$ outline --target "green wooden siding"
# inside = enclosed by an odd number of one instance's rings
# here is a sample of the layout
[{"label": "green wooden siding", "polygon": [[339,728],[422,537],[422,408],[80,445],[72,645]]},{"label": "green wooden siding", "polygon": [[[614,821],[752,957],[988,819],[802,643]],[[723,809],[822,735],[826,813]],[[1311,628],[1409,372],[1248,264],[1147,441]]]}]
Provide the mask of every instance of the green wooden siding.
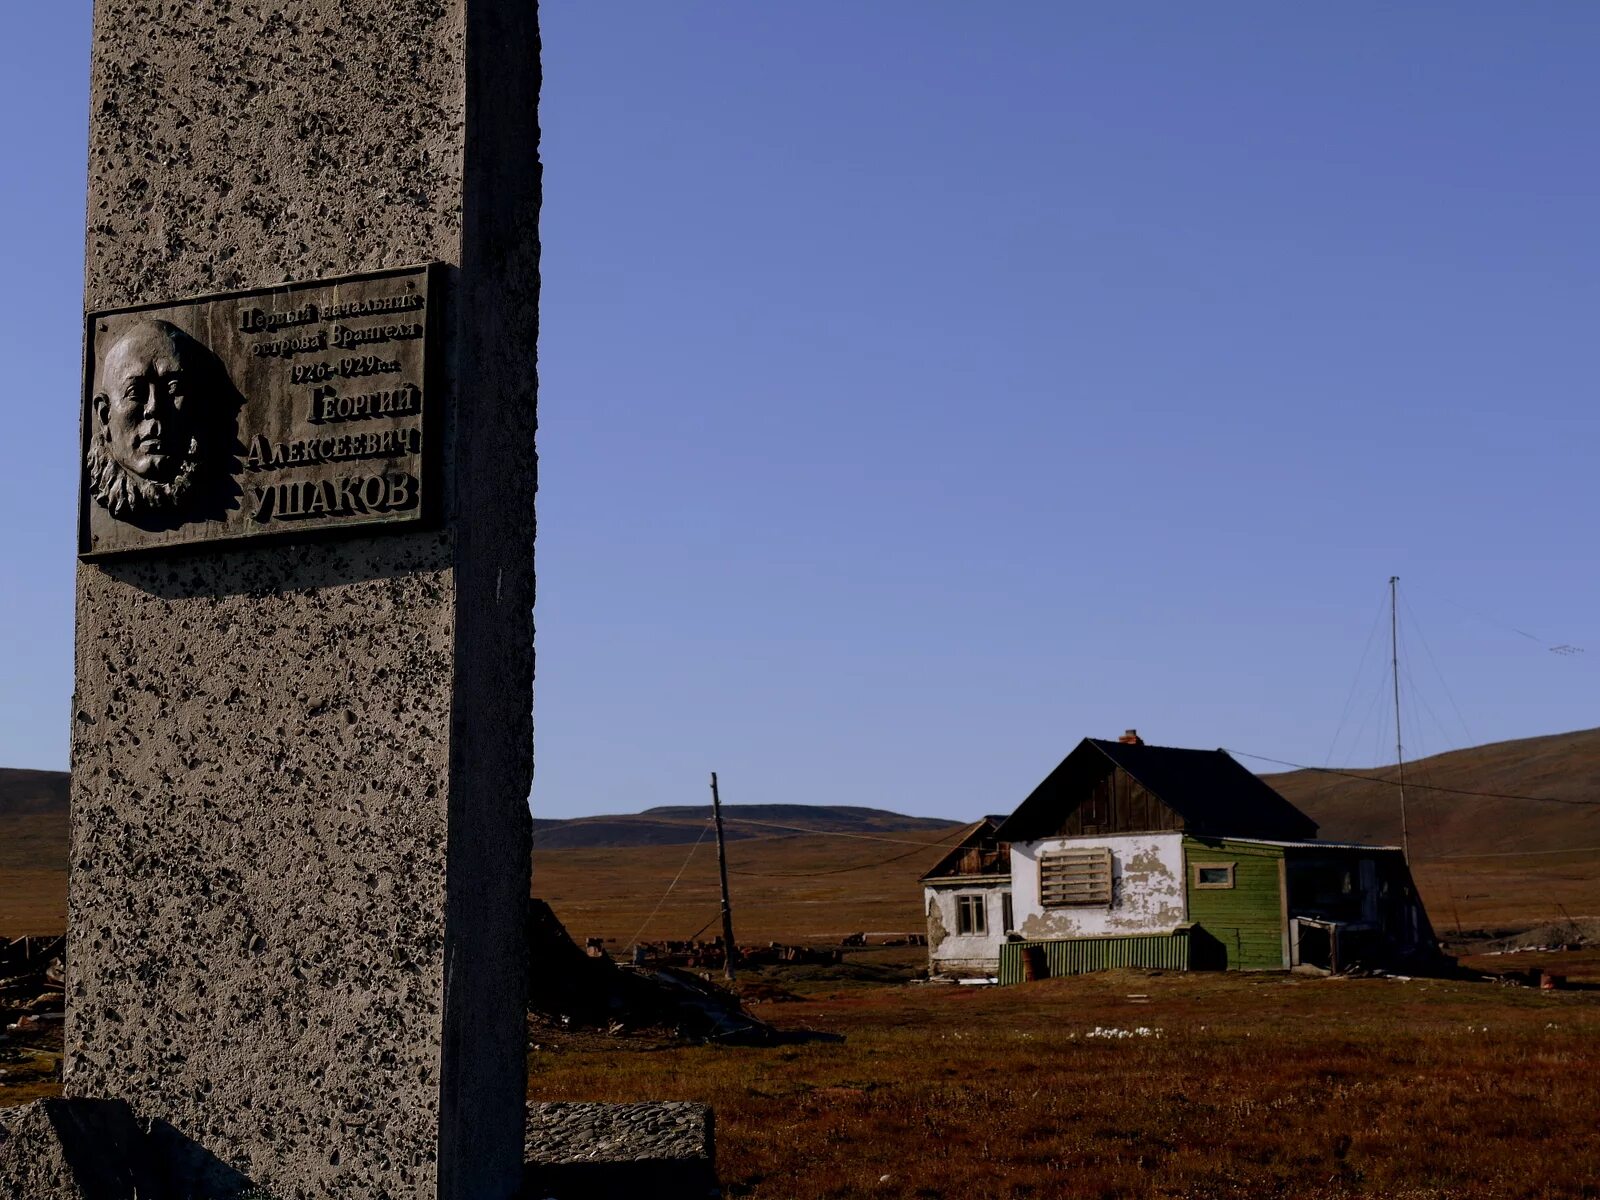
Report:
[{"label": "green wooden siding", "polygon": [[1056,977],[1121,967],[1182,970],[1189,967],[1189,931],[1180,929],[1170,934],[1007,942],[1001,945],[998,979],[1001,984],[1020,983],[1025,977],[1023,962],[1024,953],[1033,947],[1043,951],[1046,977]]},{"label": "green wooden siding", "polygon": [[[1219,839],[1184,837],[1185,879],[1189,921],[1195,928],[1194,966],[1224,966],[1228,969],[1281,969],[1287,966],[1284,956],[1284,925],[1280,867],[1283,860],[1283,849]],[[1234,864],[1233,888],[1201,888],[1195,884],[1195,865],[1223,865]],[[1208,956],[1222,960],[1207,962]]]}]

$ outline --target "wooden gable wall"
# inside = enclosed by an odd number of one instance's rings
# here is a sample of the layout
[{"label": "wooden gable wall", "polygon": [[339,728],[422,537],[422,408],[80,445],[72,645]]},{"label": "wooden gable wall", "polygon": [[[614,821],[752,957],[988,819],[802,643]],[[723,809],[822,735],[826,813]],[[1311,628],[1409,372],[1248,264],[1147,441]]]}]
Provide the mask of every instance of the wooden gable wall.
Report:
[{"label": "wooden gable wall", "polygon": [[997,875],[1010,876],[1010,848],[1008,843],[996,843],[990,838],[984,845],[963,848],[954,868],[944,873],[961,876]]},{"label": "wooden gable wall", "polygon": [[921,878],[928,881],[949,877],[992,876],[1010,877],[1010,843],[995,840],[995,826],[986,821],[983,828],[975,831],[953,849],[933,868]]},{"label": "wooden gable wall", "polygon": [[1120,767],[1114,767],[1097,778],[1080,777],[1074,784],[1080,795],[1066,797],[1070,810],[1062,825],[1052,836],[1067,837],[1114,833],[1180,831],[1184,829],[1183,819]]}]

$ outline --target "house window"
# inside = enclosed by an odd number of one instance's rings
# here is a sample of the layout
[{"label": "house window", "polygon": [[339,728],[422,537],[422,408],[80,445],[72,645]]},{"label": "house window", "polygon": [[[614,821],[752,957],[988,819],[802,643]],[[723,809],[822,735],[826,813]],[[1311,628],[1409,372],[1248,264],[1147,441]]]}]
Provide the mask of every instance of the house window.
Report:
[{"label": "house window", "polygon": [[1193,871],[1193,886],[1197,889],[1231,889],[1235,887],[1235,863],[1194,863],[1192,867]]},{"label": "house window", "polygon": [[987,930],[985,896],[966,894],[957,896],[957,933],[963,935],[986,935]]},{"label": "house window", "polygon": [[1041,854],[1039,860],[1040,897],[1042,907],[1047,909],[1073,906],[1110,905],[1112,901],[1111,851],[1103,848],[1083,851],[1054,851]]},{"label": "house window", "polygon": [[1015,928],[1012,894],[1009,890],[1001,893],[1002,917],[1002,932],[1009,932]]}]

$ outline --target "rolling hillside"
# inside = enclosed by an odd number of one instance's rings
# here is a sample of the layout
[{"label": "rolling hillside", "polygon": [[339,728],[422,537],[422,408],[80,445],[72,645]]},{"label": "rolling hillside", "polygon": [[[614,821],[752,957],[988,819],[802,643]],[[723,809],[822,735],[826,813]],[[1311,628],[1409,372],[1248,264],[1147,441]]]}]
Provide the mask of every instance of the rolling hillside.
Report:
[{"label": "rolling hillside", "polygon": [[0,768],[0,937],[61,932],[65,925],[67,845],[67,773]]},{"label": "rolling hillside", "polygon": [[[564,820],[535,819],[535,850],[543,850],[688,844],[697,841],[711,816],[710,806],[658,806],[637,814],[602,815]],[[942,829],[952,824],[948,820],[912,817],[875,808],[823,805],[774,804],[770,805],[723,805],[726,841],[812,832],[873,834]]]},{"label": "rolling hillside", "polygon": [[[1442,856],[1556,850],[1600,846],[1600,728],[1497,743],[1446,753],[1407,764],[1407,807],[1413,857],[1428,861]],[[1401,833],[1395,768],[1352,772],[1360,779],[1303,770],[1264,776],[1272,786],[1319,822],[1321,838],[1398,844]],[[1463,795],[1434,788],[1501,794],[1496,796]],[[1549,798],[1545,800],[1506,800],[1507,795]]]},{"label": "rolling hillside", "polygon": [[[0,817],[64,813],[67,803],[68,775],[64,772],[0,768]],[[0,853],[4,848],[4,842],[0,840]]]},{"label": "rolling hillside", "polygon": [[[1424,897],[1439,931],[1537,924],[1600,912],[1600,729],[1485,745],[1420,761],[1408,767],[1412,860]],[[961,831],[950,822],[849,806],[727,805],[730,872],[741,940],[825,940],[851,930],[917,930],[922,920],[919,876]],[[715,852],[709,836],[696,846],[709,814],[706,807],[657,807],[642,813],[534,822],[534,886],[578,936],[682,938],[703,927],[717,912]],[[0,936],[58,931],[65,925],[66,777],[63,773],[0,770]],[[1302,771],[1266,776],[1270,783],[1319,822],[1323,838],[1394,844],[1399,838],[1398,805],[1390,768],[1338,776]],[[1430,790],[1421,784],[1503,795],[1467,796]]]}]

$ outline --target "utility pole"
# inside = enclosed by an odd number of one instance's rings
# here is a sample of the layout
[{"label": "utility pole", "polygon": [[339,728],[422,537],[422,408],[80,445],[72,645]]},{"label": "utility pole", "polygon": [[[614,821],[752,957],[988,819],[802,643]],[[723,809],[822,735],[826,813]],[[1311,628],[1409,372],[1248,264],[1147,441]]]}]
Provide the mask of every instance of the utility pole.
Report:
[{"label": "utility pole", "polygon": [[717,845],[721,893],[721,915],[725,956],[725,976],[731,983],[735,978],[735,964],[736,950],[734,941],[723,826],[716,772],[711,772],[712,806]]},{"label": "utility pole", "polygon": [[1409,863],[1409,847],[1405,795],[1405,779],[1403,749],[1401,734],[1401,717],[1398,663],[1397,616],[1397,593],[1398,575],[1390,578],[1391,604],[1391,639],[1393,686],[1395,715],[1400,814],[1402,829],[1402,847],[1404,859]]}]

